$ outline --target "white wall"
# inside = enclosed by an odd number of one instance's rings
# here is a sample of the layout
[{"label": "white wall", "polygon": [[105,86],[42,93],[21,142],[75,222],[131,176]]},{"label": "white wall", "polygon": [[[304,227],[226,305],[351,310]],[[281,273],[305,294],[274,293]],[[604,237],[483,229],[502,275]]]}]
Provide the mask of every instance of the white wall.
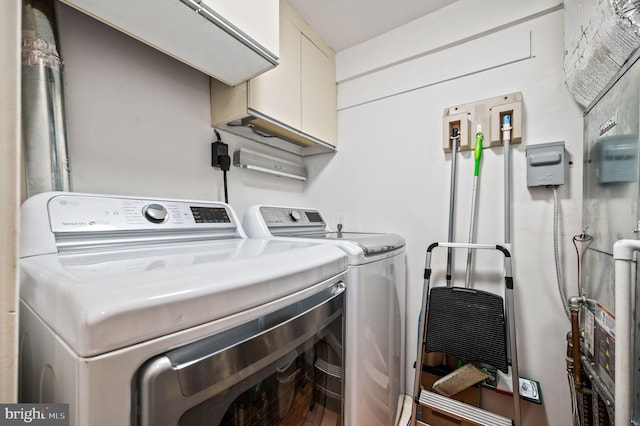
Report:
[{"label": "white wall", "polygon": [[[59,6],[60,43],[64,64],[66,110],[72,191],[83,192],[182,198],[224,201],[222,173],[210,167],[210,145],[215,139],[210,123],[209,77],[64,5]],[[252,203],[301,204],[305,183],[232,167],[228,174],[230,204],[240,215]],[[274,152],[268,147],[256,146],[233,135],[221,132],[223,141],[229,144],[230,154],[239,147],[251,144],[251,149],[268,154]],[[278,152],[282,158],[291,159],[286,153]]]},{"label": "white wall", "polygon": [[[462,1],[454,9],[442,11],[436,18],[426,18],[338,54],[338,75],[345,77],[339,85],[339,153],[332,159],[320,156],[310,161],[311,177],[305,196],[308,203],[319,207],[331,221],[339,214],[346,216],[346,230],[397,232],[407,238],[408,268],[408,366],[414,365],[425,248],[430,242],[447,240],[451,154],[442,153],[442,119],[444,108],[519,91],[523,97],[523,144],[512,147],[512,234],[520,375],[540,381],[544,405],[523,403],[525,425],[571,425],[569,392],[565,370],[566,334],[569,329],[557,290],[553,252],[553,193],[548,188],[528,189],[526,185],[525,154],[526,145],[565,140],[567,158],[573,165],[567,168],[567,183],[559,189],[562,263],[570,295],[576,294],[576,259],[570,236],[581,232],[582,113],[565,86],[562,67],[563,17],[558,2],[546,2],[526,16],[511,16],[509,22],[491,20],[491,16],[464,13],[472,2]],[[503,148],[484,149],[480,181],[477,242],[503,242]],[[467,152],[458,155],[458,164],[455,241],[467,241],[473,170],[473,154]],[[425,43],[422,56],[419,49],[406,54],[414,57],[406,62],[392,55],[407,44],[418,45],[427,28],[441,28],[444,21],[466,29],[467,22],[485,22],[475,37],[465,33],[466,41],[456,44],[457,31],[451,31],[443,49]],[[503,288],[501,256],[484,252],[476,258],[475,281],[481,287]],[[505,45],[486,40],[524,32],[531,35],[525,38],[525,56],[512,62],[501,50]],[[432,284],[444,281],[445,251],[433,259],[434,276]],[[455,277],[459,285],[463,281],[466,252],[455,258]],[[353,69],[353,56],[369,58],[371,69]],[[439,69],[441,80],[434,79],[433,68]],[[408,371],[408,381],[413,381],[413,371]],[[482,58],[481,68],[473,59]]]}]

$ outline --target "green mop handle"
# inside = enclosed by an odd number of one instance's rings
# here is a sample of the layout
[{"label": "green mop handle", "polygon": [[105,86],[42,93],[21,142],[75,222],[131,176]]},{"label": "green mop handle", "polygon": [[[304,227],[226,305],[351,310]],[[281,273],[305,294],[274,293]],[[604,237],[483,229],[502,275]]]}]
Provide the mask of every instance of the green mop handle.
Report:
[{"label": "green mop handle", "polygon": [[[471,210],[471,215],[469,235],[469,243],[472,243],[474,238],[475,220],[475,215],[477,200],[477,185],[479,172],[483,146],[482,148],[483,137],[482,128],[478,123],[476,135],[476,143],[474,149],[474,156],[475,162],[473,186]],[[470,280],[471,266],[473,253],[472,249],[468,249],[466,270],[465,277],[465,287],[470,288]]]},{"label": "green mop handle", "polygon": [[474,175],[476,178],[479,174],[480,162],[482,155],[483,145],[482,147],[483,139],[483,135],[481,130],[479,126],[478,130],[476,134],[476,142],[474,150],[474,156],[475,162]]}]

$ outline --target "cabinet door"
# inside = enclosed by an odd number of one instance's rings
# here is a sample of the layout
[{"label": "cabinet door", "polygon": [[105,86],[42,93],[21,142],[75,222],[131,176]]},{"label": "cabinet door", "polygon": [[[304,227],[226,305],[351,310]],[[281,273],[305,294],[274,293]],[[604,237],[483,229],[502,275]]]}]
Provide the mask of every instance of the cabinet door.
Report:
[{"label": "cabinet door", "polygon": [[302,92],[301,94],[302,104],[301,130],[306,133],[335,146],[337,142],[337,101],[335,63],[328,56],[303,34],[302,38],[301,53]]},{"label": "cabinet door", "polygon": [[279,56],[279,35],[278,31],[279,15],[279,2],[275,0],[236,0],[232,1],[224,0],[203,0],[202,3],[208,6],[225,19],[245,33],[249,37],[261,45],[276,56]]},{"label": "cabinet door", "polygon": [[[276,0],[246,0],[240,4],[266,2],[254,11],[250,9],[245,10],[245,16],[241,16],[237,7],[225,7],[225,12],[232,13],[237,21],[233,22],[214,9],[211,13],[195,13],[194,8],[199,8],[200,3],[176,0],[109,0],[61,0],[62,2],[123,32],[231,86],[235,86],[273,67],[277,62],[277,56],[266,49],[266,45],[273,45],[278,36],[276,32],[279,6]],[[265,20],[259,30],[249,29],[249,34],[245,33],[241,25],[252,25],[250,21],[260,19]],[[215,7],[222,6],[224,2],[209,0],[203,4],[211,10],[209,3]],[[255,13],[264,13],[256,18]]]},{"label": "cabinet door", "polygon": [[249,81],[249,98],[248,103],[249,107],[265,114],[274,119],[295,129],[300,129],[301,117],[300,103],[301,95],[301,34],[299,30],[287,17],[282,15],[280,19],[280,59],[277,67]]}]

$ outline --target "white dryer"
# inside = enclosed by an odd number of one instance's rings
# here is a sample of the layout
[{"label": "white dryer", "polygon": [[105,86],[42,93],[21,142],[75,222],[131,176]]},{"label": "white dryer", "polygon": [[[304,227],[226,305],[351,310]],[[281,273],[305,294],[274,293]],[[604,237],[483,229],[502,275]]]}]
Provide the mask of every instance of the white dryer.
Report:
[{"label": "white dryer", "polygon": [[316,389],[332,387],[331,376],[318,373],[318,362],[331,353],[333,364],[341,364],[343,355],[343,310],[347,260],[343,251],[320,243],[248,239],[229,205],[220,203],[69,193],[47,193],[34,196],[23,204],[20,267],[20,401],[27,403],[68,403],[71,426],[250,424],[258,417],[276,424],[292,416],[315,415],[317,425],[324,418],[341,425],[340,406],[332,409],[318,399]]},{"label": "white dryer", "polygon": [[349,264],[345,315],[346,319],[345,400],[345,422],[346,426],[377,425],[389,426],[397,423],[404,399],[405,383],[405,340],[406,264],[405,239],[396,234],[383,233],[332,232],[317,209],[255,205],[244,214],[243,227],[250,238],[271,238],[281,241],[296,241],[319,242],[334,247],[338,247],[347,254]]}]

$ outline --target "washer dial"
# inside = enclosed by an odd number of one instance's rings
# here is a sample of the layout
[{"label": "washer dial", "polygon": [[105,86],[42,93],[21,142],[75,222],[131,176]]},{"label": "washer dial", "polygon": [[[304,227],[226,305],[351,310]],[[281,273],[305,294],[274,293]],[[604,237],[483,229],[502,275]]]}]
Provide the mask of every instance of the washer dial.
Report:
[{"label": "washer dial", "polygon": [[142,212],[145,218],[149,221],[157,224],[162,223],[166,221],[168,217],[168,213],[167,209],[163,206],[159,204],[149,204],[143,208]]}]

